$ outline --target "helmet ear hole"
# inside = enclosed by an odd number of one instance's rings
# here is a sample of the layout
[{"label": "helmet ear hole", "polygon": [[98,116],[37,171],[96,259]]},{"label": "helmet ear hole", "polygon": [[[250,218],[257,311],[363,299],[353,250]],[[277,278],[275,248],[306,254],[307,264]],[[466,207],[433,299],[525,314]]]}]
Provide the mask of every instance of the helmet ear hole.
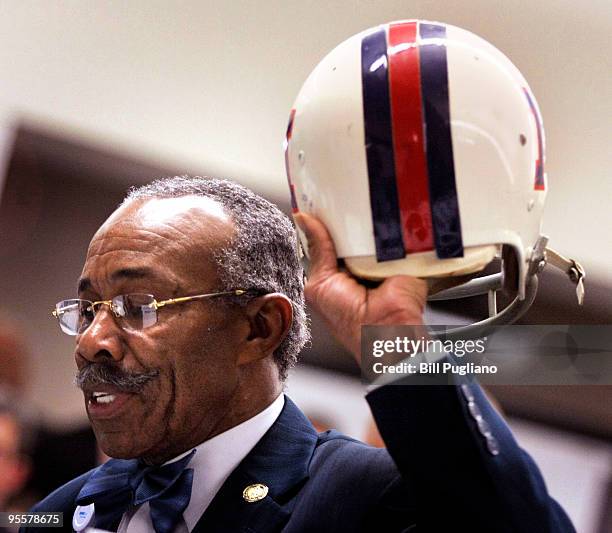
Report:
[{"label": "helmet ear hole", "polygon": [[509,298],[513,299],[517,296],[519,289],[519,270],[518,257],[515,249],[511,246],[507,245],[502,245],[502,271],[503,275],[502,282],[502,288],[503,294]]}]

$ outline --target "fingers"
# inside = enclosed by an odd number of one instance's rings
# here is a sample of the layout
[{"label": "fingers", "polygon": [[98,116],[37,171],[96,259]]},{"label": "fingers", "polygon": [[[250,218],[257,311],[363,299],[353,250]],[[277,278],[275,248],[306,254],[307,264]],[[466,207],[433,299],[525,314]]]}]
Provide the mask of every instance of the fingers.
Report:
[{"label": "fingers", "polygon": [[331,275],[338,271],[335,247],[332,239],[326,227],[319,219],[305,213],[298,213],[294,215],[294,220],[296,224],[304,233],[308,241],[308,248],[310,263],[309,279],[312,281],[318,279],[322,279]]}]

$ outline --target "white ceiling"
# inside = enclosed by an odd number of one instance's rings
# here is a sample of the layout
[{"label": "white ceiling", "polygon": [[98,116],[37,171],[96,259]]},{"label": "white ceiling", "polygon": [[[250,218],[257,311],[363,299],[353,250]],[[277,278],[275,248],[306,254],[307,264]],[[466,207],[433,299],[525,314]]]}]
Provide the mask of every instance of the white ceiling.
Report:
[{"label": "white ceiling", "polygon": [[39,1],[5,0],[0,3],[0,126],[24,117],[62,133],[174,168],[196,169],[235,178],[272,197],[284,197],[286,186],[281,145],[290,106],[306,75],[329,50],[350,35],[378,23],[405,18],[425,18],[460,25],[486,38],[507,54],[523,72],[539,100],[547,132],[550,191],[544,228],[560,250],[584,260],[587,266],[604,276],[612,259],[612,193],[610,135],[612,91],[609,39],[612,34],[612,5],[609,1],[571,2],[567,0],[445,1],[428,0],[371,2],[327,1],[155,2],[150,0],[114,1]]}]

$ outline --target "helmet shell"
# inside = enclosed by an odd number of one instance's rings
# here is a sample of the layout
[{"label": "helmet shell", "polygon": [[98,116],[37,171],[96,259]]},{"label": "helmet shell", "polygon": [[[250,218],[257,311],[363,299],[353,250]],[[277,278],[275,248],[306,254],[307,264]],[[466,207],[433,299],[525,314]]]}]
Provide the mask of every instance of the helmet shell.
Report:
[{"label": "helmet shell", "polygon": [[311,72],[293,104],[285,145],[285,159],[294,212],[302,211],[316,215],[325,223],[335,242],[337,254],[355,275],[376,280],[395,274],[406,274],[424,278],[464,274],[481,270],[498,252],[502,243],[514,247],[519,261],[519,292],[523,293],[531,251],[539,236],[547,184],[544,172],[544,133],[538,105],[524,77],[506,56],[485,40],[464,29],[436,22],[412,20],[393,22],[364,31],[339,44]]}]

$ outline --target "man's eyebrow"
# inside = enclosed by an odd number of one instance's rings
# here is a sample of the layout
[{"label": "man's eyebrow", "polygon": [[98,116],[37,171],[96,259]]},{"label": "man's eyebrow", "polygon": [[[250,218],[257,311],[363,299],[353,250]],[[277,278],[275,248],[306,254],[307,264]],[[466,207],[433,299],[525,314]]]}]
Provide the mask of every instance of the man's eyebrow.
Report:
[{"label": "man's eyebrow", "polygon": [[152,276],[153,274],[153,270],[147,267],[140,267],[136,268],[124,268],[117,270],[111,274],[111,280],[115,281],[123,279],[139,279]]},{"label": "man's eyebrow", "polygon": [[[111,274],[110,279],[114,281],[125,279],[140,279],[153,276],[153,270],[147,267],[129,268],[130,267],[117,270]],[[78,282],[78,292],[81,293],[91,288],[91,282],[89,278],[81,278]]]}]

